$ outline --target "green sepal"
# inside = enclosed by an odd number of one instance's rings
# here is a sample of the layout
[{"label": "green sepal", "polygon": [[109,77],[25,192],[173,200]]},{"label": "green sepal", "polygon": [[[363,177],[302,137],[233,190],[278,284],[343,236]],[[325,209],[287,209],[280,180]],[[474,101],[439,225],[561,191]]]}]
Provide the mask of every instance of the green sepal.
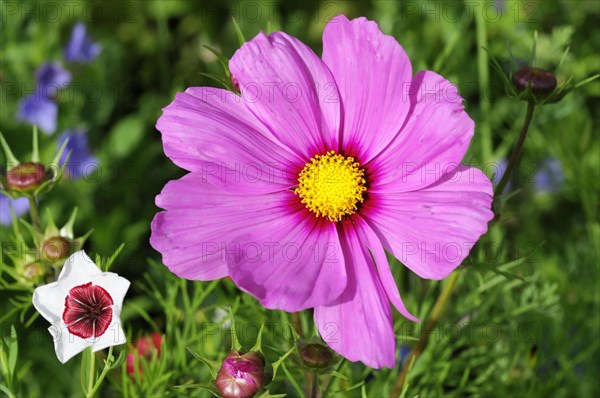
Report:
[{"label": "green sepal", "polygon": [[241,29],[239,25],[234,17],[232,17],[232,19],[233,23],[237,38],[238,38],[239,44],[241,47],[246,41],[246,40]]},{"label": "green sepal", "polygon": [[211,360],[195,352],[188,346],[185,346],[186,350],[195,358],[205,364],[208,368],[211,375],[212,379],[216,379],[216,377],[221,365],[219,362]]},{"label": "green sepal", "polygon": [[2,133],[0,131],[0,145],[2,148],[4,152],[7,159],[6,169],[8,170],[13,167],[19,164],[20,163],[16,157],[15,157],[5,139]]},{"label": "green sepal", "polygon": [[33,144],[32,145],[32,154],[31,161],[36,163],[40,162],[39,151],[38,135],[38,131],[37,126],[36,127],[34,124],[32,136],[33,134],[32,140]]},{"label": "green sepal", "polygon": [[230,317],[231,327],[230,327],[232,339],[232,345],[231,349],[236,351],[239,352],[242,350],[242,346],[239,340],[237,335],[235,318],[234,317],[232,308],[230,307],[229,311],[230,315]]},{"label": "green sepal", "polygon": [[250,351],[258,352],[264,355],[262,349],[262,338],[265,327],[265,322],[263,322],[259,330],[255,344],[251,349]]}]

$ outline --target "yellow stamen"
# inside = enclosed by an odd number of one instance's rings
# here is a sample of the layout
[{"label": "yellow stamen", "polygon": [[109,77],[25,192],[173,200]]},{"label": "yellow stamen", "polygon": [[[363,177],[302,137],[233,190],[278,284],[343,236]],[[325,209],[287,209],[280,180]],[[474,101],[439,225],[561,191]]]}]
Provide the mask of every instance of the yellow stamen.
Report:
[{"label": "yellow stamen", "polygon": [[364,175],[364,170],[360,168],[360,164],[352,157],[345,157],[332,151],[322,155],[317,155],[311,159],[311,163],[307,163],[299,175],[298,180],[299,185],[293,193],[298,194],[306,208],[320,217],[325,217],[334,222],[339,221],[345,216],[353,214],[357,211],[357,205],[364,201],[363,194],[367,190]]}]

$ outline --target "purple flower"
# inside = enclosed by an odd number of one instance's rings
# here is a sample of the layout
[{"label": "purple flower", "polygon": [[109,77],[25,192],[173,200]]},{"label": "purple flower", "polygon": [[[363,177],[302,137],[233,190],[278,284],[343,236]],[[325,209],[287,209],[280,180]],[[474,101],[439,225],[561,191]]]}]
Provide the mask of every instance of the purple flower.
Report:
[{"label": "purple flower", "polygon": [[57,144],[59,148],[68,137],[69,141],[59,161],[60,167],[64,164],[69,152],[71,152],[69,160],[66,169],[67,173],[71,178],[76,179],[86,176],[93,172],[97,168],[98,160],[90,151],[88,145],[87,133],[83,130],[66,130],[59,138]]},{"label": "purple flower", "polygon": [[27,198],[22,197],[17,199],[13,199],[1,193],[0,194],[0,224],[6,226],[12,225],[11,208],[17,218],[26,213],[29,209],[29,202]]},{"label": "purple flower", "polygon": [[75,24],[69,41],[64,51],[64,57],[69,62],[88,63],[94,60],[99,54],[101,50],[101,45],[91,40],[91,39],[87,34],[87,27],[82,23]]},{"label": "purple flower", "polygon": [[17,117],[18,119],[38,126],[41,131],[47,134],[51,134],[56,130],[58,111],[58,105],[53,101],[48,99],[40,93],[37,92],[21,100]]},{"label": "purple flower", "polygon": [[60,63],[44,63],[36,72],[37,92],[47,99],[54,99],[60,89],[64,88],[71,80],[71,73],[63,68]]},{"label": "purple flower", "polygon": [[535,190],[539,193],[555,193],[559,191],[564,183],[565,178],[562,163],[557,158],[548,158],[541,161],[540,164],[539,169],[535,176],[534,183]]},{"label": "purple flower", "polygon": [[394,38],[383,34],[376,23],[363,17],[349,21],[343,14],[332,19],[324,29],[322,58],[299,40],[282,32],[260,33],[241,47],[230,60],[229,67],[240,88],[240,95],[210,87],[194,87],[176,95],[157,122],[166,155],[177,165],[191,172],[180,179],[169,182],[155,201],[164,210],[154,217],[150,242],[162,255],[163,262],[176,274],[187,279],[210,280],[229,276],[242,290],[255,296],[264,307],[292,312],[314,307],[314,320],[325,342],[336,352],[352,361],[361,361],[374,368],[393,367],[397,356],[391,304],[407,319],[417,320],[405,307],[386,256],[386,250],[423,279],[443,279],[461,264],[492,218],[493,185],[481,170],[461,164],[474,132],[474,122],[465,111],[457,87],[432,71],[421,71],[414,76],[408,55]]},{"label": "purple flower", "polygon": [[67,70],[63,69],[60,63],[44,63],[36,72],[36,89],[35,93],[28,96],[20,101],[18,114],[17,116],[18,120],[24,121],[38,126],[45,134],[51,134],[56,130],[58,111],[58,105],[53,101],[60,90],[69,83],[71,79],[71,75]]}]

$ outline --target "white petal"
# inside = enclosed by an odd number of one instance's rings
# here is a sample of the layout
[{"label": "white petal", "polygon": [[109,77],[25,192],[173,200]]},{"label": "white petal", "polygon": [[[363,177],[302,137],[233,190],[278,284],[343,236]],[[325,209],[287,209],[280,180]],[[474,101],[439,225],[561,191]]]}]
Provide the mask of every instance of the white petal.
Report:
[{"label": "white petal", "polygon": [[121,308],[122,306],[123,300],[130,285],[129,281],[115,273],[109,272],[105,272],[95,277],[92,280],[93,284],[97,285],[105,289],[110,295],[115,305]]},{"label": "white petal", "polygon": [[66,289],[65,285],[59,282],[55,282],[41,286],[35,289],[33,295],[33,304],[36,309],[45,319],[51,323],[55,323],[61,321],[63,312],[64,312],[65,298],[68,293],[68,289]]},{"label": "white petal", "polygon": [[100,269],[89,257],[83,250],[74,253],[66,260],[58,279],[59,282],[64,281],[70,286],[69,289],[72,287],[80,284],[89,282],[93,276],[102,273]]},{"label": "white petal", "polygon": [[93,351],[95,352],[111,346],[120,345],[126,343],[126,337],[123,329],[121,325],[120,316],[120,308],[113,307],[113,318],[111,323],[104,334],[95,340],[93,344]]},{"label": "white petal", "polygon": [[70,333],[63,321],[53,323],[48,329],[50,333],[53,337],[56,354],[59,360],[63,364],[76,355],[83,351],[88,347],[92,346],[93,342],[89,340],[83,339]]}]

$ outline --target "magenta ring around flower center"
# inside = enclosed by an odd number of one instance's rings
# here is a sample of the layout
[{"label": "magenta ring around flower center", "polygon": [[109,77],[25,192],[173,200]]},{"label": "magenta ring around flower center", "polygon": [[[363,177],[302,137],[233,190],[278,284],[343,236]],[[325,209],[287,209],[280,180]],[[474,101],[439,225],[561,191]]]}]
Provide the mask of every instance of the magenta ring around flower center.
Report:
[{"label": "magenta ring around flower center", "polygon": [[62,318],[70,333],[84,339],[94,337],[94,338],[102,336],[106,331],[111,322],[113,313],[112,306],[114,303],[109,293],[103,288],[90,282],[85,284],[73,287],[65,299],[65,308]]}]

